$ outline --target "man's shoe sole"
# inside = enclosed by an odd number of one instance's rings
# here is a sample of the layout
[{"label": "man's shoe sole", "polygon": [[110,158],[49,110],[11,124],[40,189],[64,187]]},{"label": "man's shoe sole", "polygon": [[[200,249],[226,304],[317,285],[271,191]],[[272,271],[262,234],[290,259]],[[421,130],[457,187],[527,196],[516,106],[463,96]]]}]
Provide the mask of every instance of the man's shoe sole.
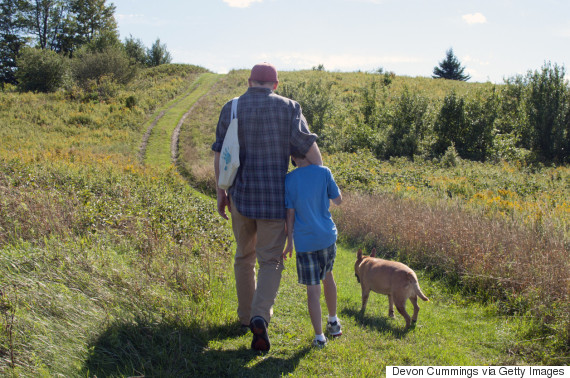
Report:
[{"label": "man's shoe sole", "polygon": [[269,351],[270,347],[270,342],[267,334],[267,330],[265,322],[262,318],[257,318],[252,321],[251,326],[251,330],[253,334],[253,338],[251,346],[252,349],[260,351]]}]

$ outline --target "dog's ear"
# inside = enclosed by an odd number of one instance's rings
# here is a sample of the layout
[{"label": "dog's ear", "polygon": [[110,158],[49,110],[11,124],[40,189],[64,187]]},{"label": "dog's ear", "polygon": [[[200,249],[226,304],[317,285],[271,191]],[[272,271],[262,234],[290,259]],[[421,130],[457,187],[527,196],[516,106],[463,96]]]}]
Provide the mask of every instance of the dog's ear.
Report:
[{"label": "dog's ear", "polygon": [[357,259],[362,259],[362,249],[359,249],[357,253]]},{"label": "dog's ear", "polygon": [[376,248],[373,248],[370,254],[370,257],[375,257],[376,253]]}]

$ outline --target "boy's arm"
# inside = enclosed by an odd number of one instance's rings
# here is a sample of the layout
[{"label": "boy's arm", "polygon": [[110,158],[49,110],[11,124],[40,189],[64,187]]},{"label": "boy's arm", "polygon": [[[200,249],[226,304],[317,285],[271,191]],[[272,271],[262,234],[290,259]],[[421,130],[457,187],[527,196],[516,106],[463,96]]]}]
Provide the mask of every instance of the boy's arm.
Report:
[{"label": "boy's arm", "polygon": [[339,194],[339,196],[333,199],[332,200],[333,203],[338,206],[339,205],[342,203],[342,194]]},{"label": "boy's arm", "polygon": [[293,245],[293,235],[295,215],[295,209],[287,209],[287,216],[286,220],[287,232],[287,240],[286,247],[283,253],[283,257],[286,261],[287,257],[287,254],[289,254],[289,257],[292,257]]}]

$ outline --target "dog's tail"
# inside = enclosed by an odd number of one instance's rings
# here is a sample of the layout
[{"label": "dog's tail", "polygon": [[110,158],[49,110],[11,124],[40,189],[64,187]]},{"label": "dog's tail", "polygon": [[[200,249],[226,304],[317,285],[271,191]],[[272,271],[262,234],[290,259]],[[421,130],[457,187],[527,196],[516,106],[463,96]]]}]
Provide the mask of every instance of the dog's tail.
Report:
[{"label": "dog's tail", "polygon": [[417,296],[421,299],[425,301],[429,301],[429,298],[426,296],[424,294],[421,290],[419,284],[419,283],[415,274],[409,273],[410,283],[411,281],[412,286],[413,286]]}]

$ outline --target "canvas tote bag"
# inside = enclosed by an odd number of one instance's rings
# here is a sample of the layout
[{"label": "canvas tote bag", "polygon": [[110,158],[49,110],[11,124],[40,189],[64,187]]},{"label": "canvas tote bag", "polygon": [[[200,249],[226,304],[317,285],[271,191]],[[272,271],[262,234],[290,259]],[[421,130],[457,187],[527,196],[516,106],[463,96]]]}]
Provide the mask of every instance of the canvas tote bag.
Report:
[{"label": "canvas tote bag", "polygon": [[222,189],[226,190],[232,186],[234,180],[240,165],[239,157],[240,147],[239,149],[238,130],[237,107],[239,97],[237,97],[232,100],[231,115],[231,121],[225,136],[221,152],[219,164],[219,172],[218,187]]}]

